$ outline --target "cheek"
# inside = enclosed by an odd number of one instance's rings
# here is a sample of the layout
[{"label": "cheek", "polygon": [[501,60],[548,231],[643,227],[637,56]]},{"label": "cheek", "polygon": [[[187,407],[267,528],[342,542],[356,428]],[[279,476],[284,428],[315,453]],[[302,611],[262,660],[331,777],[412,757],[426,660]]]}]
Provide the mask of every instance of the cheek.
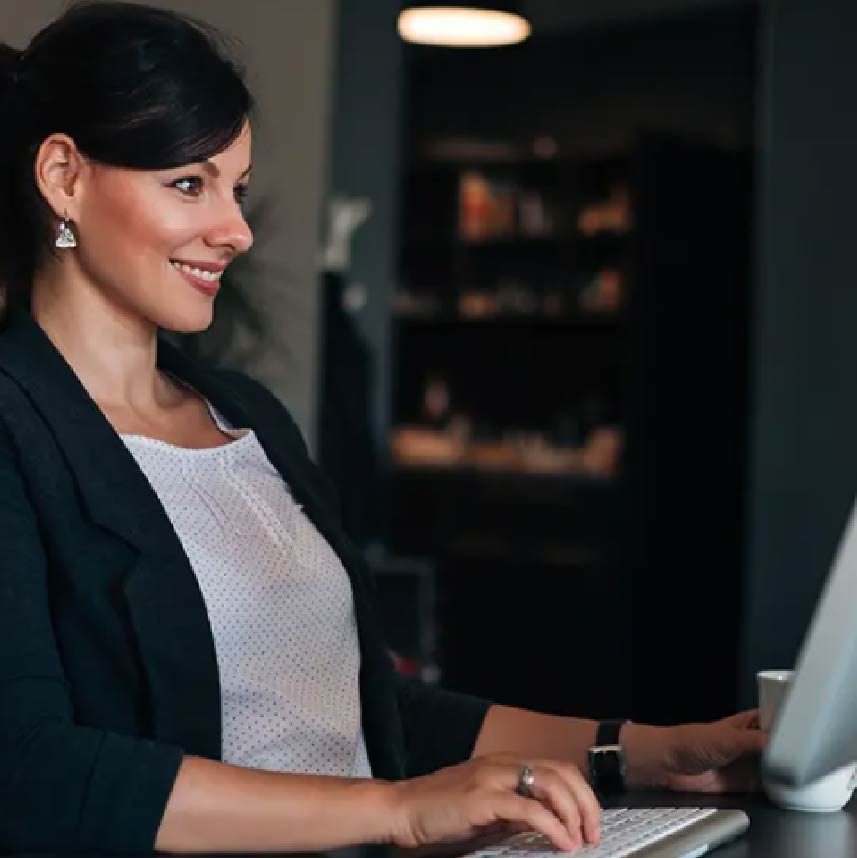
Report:
[{"label": "cheek", "polygon": [[131,183],[117,183],[99,196],[97,204],[87,209],[80,250],[88,257],[93,269],[102,275],[107,271],[124,275],[137,273],[148,278],[152,273],[152,265],[165,266],[175,250],[192,240],[198,227],[192,215],[192,206],[179,200],[171,200],[169,191],[159,187],[138,187]]}]

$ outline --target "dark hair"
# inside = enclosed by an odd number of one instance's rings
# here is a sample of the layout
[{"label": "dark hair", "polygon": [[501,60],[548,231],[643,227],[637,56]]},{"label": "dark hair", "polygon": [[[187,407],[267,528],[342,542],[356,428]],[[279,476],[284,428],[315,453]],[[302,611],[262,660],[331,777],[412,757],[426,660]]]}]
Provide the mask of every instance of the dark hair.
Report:
[{"label": "dark hair", "polygon": [[243,79],[245,70],[229,57],[227,37],[206,23],[192,17],[138,3],[86,0],[71,4],[59,18],[35,35],[24,52],[0,43],[0,206],[0,296],[7,302],[28,300],[33,278],[49,252],[54,254],[55,218],[34,180],[34,159],[43,140],[55,131],[68,134],[86,157],[98,163],[137,169],[168,169],[203,160],[224,150],[238,135],[254,104]]}]

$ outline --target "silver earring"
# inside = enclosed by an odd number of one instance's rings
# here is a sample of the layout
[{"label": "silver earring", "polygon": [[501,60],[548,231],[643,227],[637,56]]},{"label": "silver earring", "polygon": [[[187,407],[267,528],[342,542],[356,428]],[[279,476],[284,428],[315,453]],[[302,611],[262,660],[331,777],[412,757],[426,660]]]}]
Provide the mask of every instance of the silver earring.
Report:
[{"label": "silver earring", "polygon": [[59,226],[59,231],[55,243],[56,248],[72,248],[77,246],[77,242],[68,222],[67,218],[63,218]]}]

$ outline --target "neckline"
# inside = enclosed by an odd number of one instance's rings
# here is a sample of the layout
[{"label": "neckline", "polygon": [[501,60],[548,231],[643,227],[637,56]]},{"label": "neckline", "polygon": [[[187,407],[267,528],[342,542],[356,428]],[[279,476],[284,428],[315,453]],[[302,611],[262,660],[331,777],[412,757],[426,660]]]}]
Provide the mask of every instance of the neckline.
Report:
[{"label": "neckline", "polygon": [[251,428],[237,429],[229,425],[225,418],[208,399],[191,385],[168,370],[163,370],[177,383],[187,388],[201,398],[218,428],[224,433],[231,436],[234,440],[212,447],[186,447],[151,437],[134,433],[118,433],[120,438],[124,441],[132,441],[175,452],[199,455],[216,453],[220,451],[233,450],[253,437],[254,433]]}]

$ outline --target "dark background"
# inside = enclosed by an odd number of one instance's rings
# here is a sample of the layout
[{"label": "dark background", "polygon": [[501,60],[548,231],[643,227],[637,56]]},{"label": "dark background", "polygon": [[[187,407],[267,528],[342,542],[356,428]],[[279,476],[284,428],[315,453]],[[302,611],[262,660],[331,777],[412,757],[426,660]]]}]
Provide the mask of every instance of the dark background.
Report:
[{"label": "dark background", "polygon": [[[551,710],[662,721],[711,717],[754,702],[754,670],[791,665],[853,498],[857,298],[851,276],[850,203],[854,198],[857,125],[850,102],[856,75],[852,54],[857,10],[848,2],[606,3],[587,17],[581,3],[532,3],[533,38],[519,47],[469,51],[404,46],[394,31],[398,3],[341,3],[330,191],[371,197],[374,215],[353,240],[351,263],[329,295],[359,281],[369,297],[345,322],[358,343],[367,393],[342,404],[331,359],[325,365],[321,428],[344,415],[366,430],[351,451],[371,461],[373,478],[361,482],[341,469],[342,449],[319,451],[351,510],[375,511],[355,518],[355,530],[379,570],[380,590],[405,594],[385,601],[392,639],[407,649],[418,576],[405,588],[395,557],[419,557],[433,570],[434,630],[410,654],[425,659],[428,640],[443,683],[508,702]],[[507,413],[533,416],[549,398],[548,372],[570,354],[590,372],[601,342],[592,332],[403,331],[392,310],[393,293],[422,270],[443,271],[443,256],[412,253],[430,197],[413,175],[426,141],[473,136],[522,146],[535,135],[553,136],[563,159],[577,166],[618,162],[632,189],[636,224],[621,256],[633,282],[616,357],[616,399],[627,437],[621,479],[612,488],[564,479],[524,480],[474,473],[400,474],[389,456],[388,434],[418,396],[420,355],[455,353],[464,385],[487,399],[518,372],[533,385],[509,385]],[[336,340],[327,313],[322,358]],[[507,352],[509,364],[482,359],[493,348]],[[441,182],[428,182],[433,197],[442,198]]]}]

